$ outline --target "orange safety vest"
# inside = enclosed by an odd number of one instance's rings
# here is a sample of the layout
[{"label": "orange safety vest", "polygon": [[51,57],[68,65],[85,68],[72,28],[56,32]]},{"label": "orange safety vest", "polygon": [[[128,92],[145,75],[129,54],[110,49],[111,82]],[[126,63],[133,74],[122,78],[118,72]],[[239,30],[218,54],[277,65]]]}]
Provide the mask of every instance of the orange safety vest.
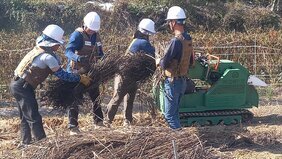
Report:
[{"label": "orange safety vest", "polygon": [[180,40],[182,44],[182,55],[179,63],[178,60],[174,59],[171,62],[169,66],[164,72],[165,76],[169,77],[173,77],[188,76],[189,65],[194,63],[193,55],[193,51],[192,40],[186,40],[182,35],[178,35],[180,36],[175,37]]}]

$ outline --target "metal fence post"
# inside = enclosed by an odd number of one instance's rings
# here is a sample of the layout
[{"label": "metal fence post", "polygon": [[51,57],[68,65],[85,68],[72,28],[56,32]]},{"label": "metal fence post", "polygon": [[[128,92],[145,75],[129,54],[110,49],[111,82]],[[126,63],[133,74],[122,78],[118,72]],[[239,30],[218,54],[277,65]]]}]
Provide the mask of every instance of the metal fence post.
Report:
[{"label": "metal fence post", "polygon": [[257,62],[256,64],[257,60],[257,42],[256,37],[255,35],[255,39],[254,52],[254,57],[255,55],[254,60],[254,74],[257,75]]},{"label": "metal fence post", "polygon": [[177,146],[175,142],[175,140],[172,140],[173,147],[174,159],[178,159]]}]

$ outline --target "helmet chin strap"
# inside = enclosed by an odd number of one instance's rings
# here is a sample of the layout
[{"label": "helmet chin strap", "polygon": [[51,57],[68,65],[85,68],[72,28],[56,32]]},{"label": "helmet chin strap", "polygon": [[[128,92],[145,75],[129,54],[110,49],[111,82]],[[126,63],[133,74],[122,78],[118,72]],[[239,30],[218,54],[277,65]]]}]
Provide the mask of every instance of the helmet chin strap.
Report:
[{"label": "helmet chin strap", "polygon": [[174,28],[176,24],[175,22],[173,25],[172,23],[172,27],[169,23],[170,34],[171,32],[173,34],[175,30]]},{"label": "helmet chin strap", "polygon": [[170,33],[177,35],[178,34],[182,34],[184,31],[184,27],[183,29],[184,25],[183,27],[180,26],[183,26],[178,23],[176,22],[178,21],[172,21],[174,22],[170,22],[169,26],[170,30]]}]

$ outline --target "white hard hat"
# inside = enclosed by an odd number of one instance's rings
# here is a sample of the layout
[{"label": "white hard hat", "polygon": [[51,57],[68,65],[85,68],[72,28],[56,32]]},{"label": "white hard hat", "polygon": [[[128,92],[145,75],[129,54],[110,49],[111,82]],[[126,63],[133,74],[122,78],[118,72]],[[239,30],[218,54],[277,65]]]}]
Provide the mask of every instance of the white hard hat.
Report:
[{"label": "white hard hat", "polygon": [[150,34],[148,35],[154,34],[156,33],[155,28],[155,24],[151,19],[145,18],[146,19],[142,19],[139,24],[138,26],[138,30],[143,33],[146,34]]},{"label": "white hard hat", "polygon": [[184,11],[181,7],[177,6],[172,6],[174,7],[171,7],[168,11],[166,20],[175,20],[182,19],[186,19],[186,16]]},{"label": "white hard hat", "polygon": [[64,32],[64,30],[60,27],[58,25],[52,24],[50,25],[48,25],[43,31],[43,35],[37,38],[36,42],[38,46],[43,46],[50,47],[56,45],[60,45],[64,44],[63,36]]},{"label": "white hard hat", "polygon": [[84,26],[85,26],[90,29],[94,31],[99,31],[100,27],[100,16],[95,12],[89,12],[84,18]]}]

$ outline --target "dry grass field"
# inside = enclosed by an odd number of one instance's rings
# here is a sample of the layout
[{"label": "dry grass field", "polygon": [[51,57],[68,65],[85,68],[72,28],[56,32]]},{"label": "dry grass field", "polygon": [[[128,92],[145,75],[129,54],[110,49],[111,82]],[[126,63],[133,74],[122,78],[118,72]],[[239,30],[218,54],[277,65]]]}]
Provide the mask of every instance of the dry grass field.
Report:
[{"label": "dry grass field", "polygon": [[[42,25],[50,22],[61,24],[66,31],[65,39],[67,40],[71,30],[79,25],[78,21],[82,20],[82,15],[89,10],[97,9],[97,7],[85,5],[88,0],[28,0],[24,1],[18,0],[2,0],[4,5],[0,4],[0,21],[9,19],[5,25],[9,31],[0,30],[0,159],[12,159],[79,158],[111,159],[116,158],[173,158],[173,147],[172,140],[177,145],[175,149],[181,159],[199,158],[197,159],[215,159],[219,158],[226,159],[282,159],[282,65],[281,51],[282,45],[282,30],[275,28],[275,25],[266,26],[275,22],[280,25],[282,19],[265,8],[249,6],[242,8],[242,4],[233,2],[228,5],[212,5],[211,1],[186,1],[195,3],[190,12],[188,22],[191,26],[191,34],[193,38],[193,44],[196,51],[204,54],[208,53],[219,56],[223,59],[227,59],[241,63],[253,74],[257,75],[271,86],[259,90],[260,100],[259,107],[250,109],[254,114],[254,118],[251,122],[228,126],[222,125],[199,127],[186,127],[176,132],[169,129],[160,115],[154,120],[146,111],[146,106],[139,103],[135,105],[134,122],[131,128],[125,128],[121,126],[123,121],[121,114],[117,115],[112,128],[94,128],[89,106],[84,107],[79,117],[79,124],[82,134],[78,136],[70,136],[67,128],[68,120],[65,111],[60,111],[44,106],[40,107],[40,112],[43,117],[44,127],[47,134],[47,138],[21,149],[16,148],[20,141],[20,130],[18,112],[14,101],[9,92],[8,86],[14,70],[20,60],[34,45],[36,37],[40,34]],[[113,13],[102,12],[103,26],[100,31],[105,54],[118,53],[126,49],[131,40],[131,36],[136,28],[138,18],[149,16],[155,20],[159,31],[156,35],[151,37],[152,44],[156,47],[156,54],[162,54],[172,35],[168,34],[163,27],[162,20],[162,13],[156,12],[161,5],[182,2],[178,0],[160,0],[157,7],[146,2],[156,3],[154,1],[140,0],[132,0],[130,5],[126,3],[121,3]],[[237,32],[236,28],[228,28],[234,17],[237,23],[245,22],[241,25],[243,32]],[[64,58],[64,52],[61,48],[58,53]],[[108,98],[103,103],[103,110],[107,102]],[[229,11],[222,10],[222,6]],[[22,31],[16,29],[23,27]],[[61,17],[56,17],[59,12]],[[204,3],[197,7],[198,3]],[[42,8],[46,9],[42,14]],[[15,27],[9,28],[16,23]],[[251,2],[261,2],[259,0]],[[127,2],[123,0],[119,2]]]},{"label": "dry grass field", "polygon": [[[201,127],[187,127],[178,132],[182,134],[177,138],[177,135],[172,135],[177,139],[176,142],[180,145],[178,150],[179,154],[189,151],[193,152],[197,146],[191,145],[189,150],[183,142],[185,142],[187,147],[192,141],[189,136],[194,135],[198,137],[197,144],[200,145],[204,151],[199,151],[199,153],[206,153],[200,157],[194,156],[194,158],[218,158],[237,158],[248,159],[252,158],[269,159],[282,159],[282,97],[281,95],[276,98],[275,102],[262,105],[257,108],[250,109],[254,114],[254,118],[250,123],[246,123],[229,126],[222,125]],[[132,139],[132,141],[137,141],[139,137],[147,137],[148,141],[155,139],[135,132],[152,132],[152,134],[157,130],[161,131],[160,136],[170,135],[172,132],[167,127],[163,120],[158,117],[154,120],[146,113],[134,113],[135,123],[131,128],[126,129],[121,126],[122,122],[122,118],[120,114],[116,118],[113,128],[106,128],[94,129],[92,122],[92,115],[87,113],[82,113],[79,119],[80,128],[83,134],[78,137],[69,136],[67,128],[67,118],[63,112],[55,111],[50,112],[49,108],[43,107],[41,111],[44,121],[44,127],[47,133],[48,138],[23,149],[16,149],[19,142],[19,121],[16,115],[16,108],[1,108],[1,112],[7,112],[6,115],[1,114],[0,127],[0,158],[37,158],[41,155],[48,153],[52,155],[50,148],[56,146],[52,150],[54,156],[59,151],[67,151],[59,147],[64,143],[68,143],[71,141],[81,142],[85,140],[106,141],[118,140],[120,138]],[[168,141],[162,141],[170,143],[162,145],[167,147],[171,147],[171,149],[158,149],[172,152],[172,144]],[[100,150],[101,156],[106,151],[119,154],[112,148],[108,148],[102,153]],[[82,150],[69,147],[67,150],[73,152]],[[119,151],[127,148],[128,143],[121,146]],[[109,156],[105,158],[117,158],[119,157]],[[94,147],[91,150],[99,149]],[[146,150],[146,144],[143,149]],[[138,156],[142,159],[142,155]],[[183,148],[181,144],[184,144]],[[137,156],[132,158],[138,158]],[[153,144],[158,144],[154,142]]]},{"label": "dry grass field", "polygon": [[[188,127],[180,131],[180,135],[172,135],[179,147],[178,151],[181,158],[248,158],[282,159],[282,94],[279,85],[281,82],[280,75],[276,73],[281,71],[281,58],[273,57],[282,53],[281,50],[270,49],[272,48],[280,48],[281,44],[281,31],[270,31],[260,35],[256,42],[261,46],[269,46],[266,49],[258,47],[257,63],[263,65],[257,66],[258,69],[266,67],[270,75],[269,82],[271,86],[265,89],[258,89],[261,96],[260,107],[250,109],[254,114],[254,118],[251,123],[246,123],[238,125],[226,126],[222,125],[207,127]],[[63,143],[68,143],[71,141],[79,143],[90,140],[97,141],[104,141],[100,143],[108,143],[105,141],[113,141],[115,137],[124,141],[138,141],[152,141],[149,139],[157,139],[168,142],[158,145],[158,142],[152,142],[156,148],[161,147],[157,150],[167,152],[169,157],[163,158],[172,158],[172,143],[164,137],[169,136],[173,133],[167,127],[164,121],[159,118],[153,121],[147,113],[135,113],[135,125],[130,129],[125,129],[121,127],[122,117],[118,116],[112,129],[94,129],[92,122],[92,114],[84,113],[79,117],[80,127],[83,133],[80,137],[70,137],[67,128],[67,118],[64,112],[51,111],[46,107],[42,107],[41,111],[44,121],[44,125],[48,138],[45,140],[35,143],[24,149],[16,149],[19,142],[19,121],[16,107],[0,107],[0,158],[52,158],[49,153],[53,152],[53,158],[64,147],[62,151],[70,155],[75,155],[68,152],[81,152],[75,148],[63,146]],[[231,59],[242,63],[253,72],[254,60],[247,60],[253,56],[246,53],[252,53],[253,48],[249,48],[222,50],[210,50],[209,47],[218,46],[225,43],[231,44],[238,41],[247,46],[253,44],[252,37],[256,37],[257,33],[250,34],[232,33],[228,34],[223,38],[222,33],[216,32],[211,34],[205,33],[193,33],[195,40],[195,46],[199,47],[202,46],[206,47],[204,52],[215,51],[228,52],[232,53]],[[9,60],[2,60],[4,64],[1,70],[1,84],[7,84],[11,78],[7,78],[24,52],[23,50],[32,47],[34,41],[25,41],[18,35],[19,40],[15,42],[14,39],[9,39],[9,34],[1,33],[2,40],[0,51],[2,57]],[[108,148],[107,151],[98,147],[100,153],[97,158],[124,158],[117,155],[121,153],[127,151],[128,143],[122,143],[118,146],[118,150]],[[140,147],[132,146],[138,150],[144,150],[144,153],[137,154],[136,158],[148,158],[151,147],[146,144],[139,143]],[[158,35],[152,39],[158,51],[162,53],[164,44],[158,41],[159,38],[164,39],[169,38]],[[5,87],[1,89],[1,102],[11,100],[8,90]],[[111,52],[110,43],[106,42],[105,49]],[[36,38],[36,33],[26,34],[29,38]],[[149,134],[147,138],[140,132],[145,132]],[[138,109],[144,110],[144,106],[138,105]],[[156,132],[161,131],[162,133],[156,138]],[[117,156],[105,157],[109,154],[116,154]],[[197,140],[191,140],[191,135],[195,137],[197,137]],[[89,147],[83,147],[87,151]],[[183,155],[189,153],[189,157]],[[11,44],[15,44],[14,48]],[[239,52],[243,54],[235,54]]]}]

